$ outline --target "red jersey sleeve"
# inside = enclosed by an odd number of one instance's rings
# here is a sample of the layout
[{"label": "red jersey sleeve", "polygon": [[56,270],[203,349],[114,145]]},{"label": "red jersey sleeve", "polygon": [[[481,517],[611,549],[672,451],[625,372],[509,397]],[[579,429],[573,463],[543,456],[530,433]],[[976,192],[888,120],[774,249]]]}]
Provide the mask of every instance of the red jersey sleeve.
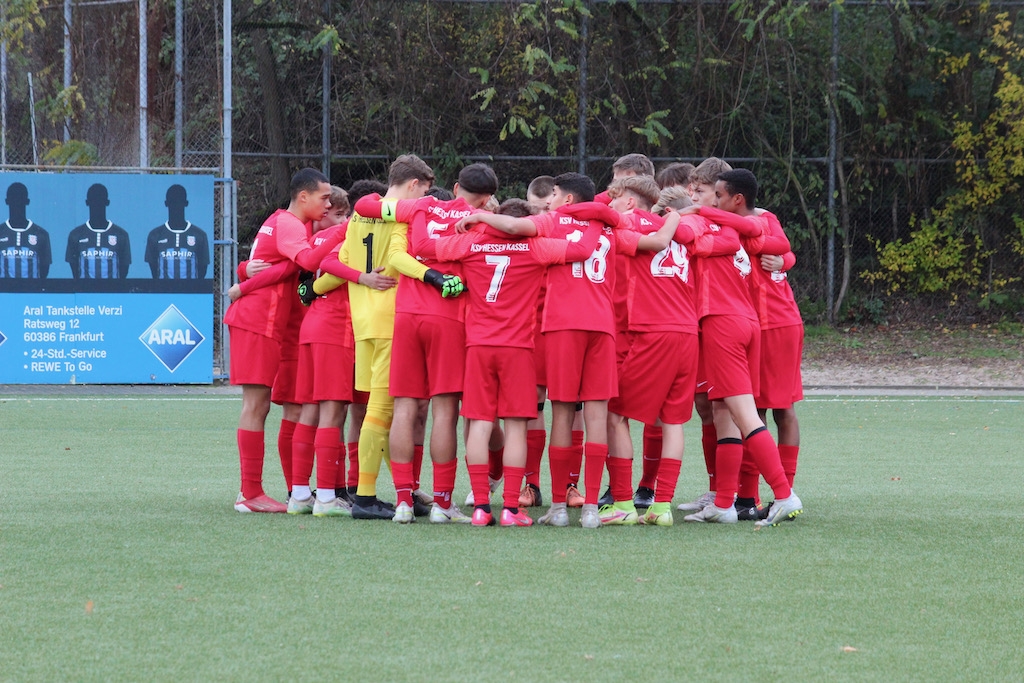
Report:
[{"label": "red jersey sleeve", "polygon": [[359,277],[362,273],[341,262],[338,255],[340,248],[340,244],[334,246],[333,251],[328,254],[321,260],[320,267],[320,271],[331,274],[353,283],[358,283]]},{"label": "red jersey sleeve", "polygon": [[554,212],[549,212],[544,214],[534,215],[528,217],[535,225],[537,229],[537,237],[547,237],[551,235],[557,224]]},{"label": "red jersey sleeve", "polygon": [[600,193],[595,196],[594,201],[606,205],[610,204],[611,198],[607,190]]},{"label": "red jersey sleeve", "polygon": [[791,245],[778,219],[773,213],[766,211],[761,216],[766,222],[765,238],[764,243],[759,253],[773,255],[783,255],[792,251]]},{"label": "red jersey sleeve", "polygon": [[439,261],[458,261],[470,253],[470,247],[481,233],[468,232],[434,240],[426,240],[422,254],[427,257],[434,258]]},{"label": "red jersey sleeve", "polygon": [[760,236],[764,231],[766,222],[757,216],[742,216],[712,207],[702,206],[699,211],[699,215],[708,219],[717,224],[731,227],[744,237],[755,238]]},{"label": "red jersey sleeve", "polygon": [[383,202],[396,202],[394,221],[408,223],[412,217],[419,209],[419,204],[426,199],[433,200],[433,197],[419,199],[385,200],[381,198],[379,194],[374,193],[360,198],[353,207],[353,211],[366,218],[383,218]]},{"label": "red jersey sleeve", "polygon": [[622,220],[620,214],[609,206],[598,202],[583,202],[577,204],[561,207],[557,212],[584,220],[598,220],[613,228],[619,227]]},{"label": "red jersey sleeve", "polygon": [[[288,261],[282,261],[267,268],[250,278],[244,280],[240,282],[240,288],[243,295],[248,294],[255,290],[282,282],[297,273],[297,269],[294,264]],[[240,270],[244,272],[244,265],[240,265]]]},{"label": "red jersey sleeve", "polygon": [[783,255],[783,267],[780,269],[783,273],[789,270],[795,265],[796,261],[796,257],[794,253],[790,251]]},{"label": "red jersey sleeve", "polygon": [[642,235],[636,230],[635,225],[628,229],[623,229],[617,230],[614,234],[616,249],[617,253],[633,256],[637,254],[639,241]]}]

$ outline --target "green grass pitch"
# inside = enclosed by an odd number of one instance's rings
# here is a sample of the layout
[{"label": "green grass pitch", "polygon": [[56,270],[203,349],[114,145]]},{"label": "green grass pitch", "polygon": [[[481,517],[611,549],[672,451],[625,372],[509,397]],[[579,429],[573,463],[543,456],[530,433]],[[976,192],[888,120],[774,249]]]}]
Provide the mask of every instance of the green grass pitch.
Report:
[{"label": "green grass pitch", "polygon": [[[187,680],[518,681],[1019,680],[1024,667],[1024,461],[1021,444],[1024,404],[1020,399],[812,397],[798,406],[804,445],[796,484],[806,511],[796,522],[757,532],[750,523],[727,526],[684,524],[678,512],[674,528],[481,529],[274,515],[239,515],[232,510],[239,472],[233,432],[241,402],[237,397],[109,396],[86,399],[18,395],[0,399],[0,681]],[[692,499],[706,489],[698,426],[691,422],[676,502]],[[265,484],[278,497],[283,486],[274,448],[278,410],[271,412]],[[462,464],[455,497],[461,503],[469,488]],[[386,469],[379,489],[394,499]]]}]

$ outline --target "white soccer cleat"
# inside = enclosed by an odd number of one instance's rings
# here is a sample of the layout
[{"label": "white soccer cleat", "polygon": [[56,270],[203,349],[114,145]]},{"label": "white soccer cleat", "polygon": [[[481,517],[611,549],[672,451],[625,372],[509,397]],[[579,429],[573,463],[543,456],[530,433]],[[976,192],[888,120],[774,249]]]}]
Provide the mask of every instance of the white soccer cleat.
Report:
[{"label": "white soccer cleat", "polygon": [[548,512],[537,520],[538,524],[559,527],[565,527],[569,526],[569,519],[565,503],[553,503]]},{"label": "white soccer cleat", "polygon": [[802,503],[796,494],[791,492],[790,497],[780,500],[776,500],[771,506],[766,519],[755,522],[755,528],[761,528],[771,526],[775,526],[782,522],[793,519],[802,513]]},{"label": "white soccer cleat", "polygon": [[392,520],[397,523],[404,524],[408,524],[415,521],[415,517],[413,507],[404,502],[399,504],[395,509],[394,516]]},{"label": "white soccer cleat", "polygon": [[728,508],[721,508],[711,503],[699,511],[684,517],[684,521],[691,522],[722,523],[736,523],[738,519],[735,505]]},{"label": "white soccer cleat", "polygon": [[697,512],[714,503],[716,492],[708,491],[697,499],[687,503],[683,503],[677,506],[677,510],[684,512]]},{"label": "white soccer cleat", "polygon": [[599,528],[602,526],[597,505],[585,504],[582,506],[580,522],[582,527],[590,529]]},{"label": "white soccer cleat", "polygon": [[444,508],[435,502],[432,505],[429,517],[429,521],[436,524],[459,523],[471,523],[472,517],[465,515],[454,503],[448,508]]}]

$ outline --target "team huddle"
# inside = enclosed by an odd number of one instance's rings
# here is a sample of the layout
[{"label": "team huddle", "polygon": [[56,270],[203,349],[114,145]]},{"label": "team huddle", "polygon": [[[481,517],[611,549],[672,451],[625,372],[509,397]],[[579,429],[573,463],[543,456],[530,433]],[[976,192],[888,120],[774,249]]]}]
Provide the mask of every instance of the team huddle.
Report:
[{"label": "team huddle", "polygon": [[[785,274],[796,262],[777,216],[756,206],[758,184],[753,174],[712,157],[697,165],[672,163],[657,174],[647,156],[630,153],[614,162],[612,183],[600,195],[589,177],[576,173],[536,177],[523,199],[495,200],[499,179],[487,164],[463,167],[451,192],[435,186],[432,168],[415,155],[400,156],[390,166],[388,184],[359,180],[347,193],[310,168],[292,177],[290,204],[265,220],[229,294],[230,379],[243,390],[238,435],[241,483],[235,510],[410,521],[425,515],[430,522],[530,527],[528,508],[543,505],[540,472],[546,444],[550,474],[549,506],[536,523],[568,527],[568,507],[579,507],[582,527],[647,524],[670,527],[683,453],[683,425],[698,411],[709,491],[678,508],[689,522],[726,523],[748,520],[760,528],[796,518],[803,506],[792,489],[799,449],[799,428],[793,404],[803,398],[800,368],[804,327]],[[287,504],[272,499],[263,492],[264,428],[272,401],[284,409],[277,445],[288,491]],[[471,487],[466,514],[453,502],[460,435]],[[642,474],[634,490],[631,420],[644,424]],[[389,463],[396,493],[395,505],[377,498],[380,463]],[[432,461],[432,492],[422,490],[419,479],[425,450]],[[760,478],[771,487],[775,502],[763,504],[758,495]],[[778,444],[764,425],[769,409],[778,428]],[[542,413],[551,400],[550,435]],[[501,511],[489,504],[500,488]]]}]

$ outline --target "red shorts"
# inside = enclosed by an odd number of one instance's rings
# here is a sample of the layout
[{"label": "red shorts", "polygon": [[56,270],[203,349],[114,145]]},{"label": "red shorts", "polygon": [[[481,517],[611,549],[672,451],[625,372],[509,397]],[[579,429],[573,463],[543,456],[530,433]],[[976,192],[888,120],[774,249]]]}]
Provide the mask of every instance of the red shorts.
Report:
[{"label": "red shorts", "polygon": [[465,363],[465,385],[463,396],[461,414],[464,418],[479,420],[493,420],[498,417],[534,419],[538,416],[536,385],[531,349],[511,347],[472,346],[467,349]]},{"label": "red shorts", "polygon": [[406,313],[396,313],[392,344],[389,389],[390,396],[425,399],[442,394],[462,393],[463,385],[465,338],[465,324],[441,316]]},{"label": "red shorts", "polygon": [[354,375],[354,348],[323,343],[300,344],[297,383],[297,397],[302,404],[326,401],[352,402]]},{"label": "red shorts", "polygon": [[[697,375],[696,393],[701,393],[706,394],[708,390],[708,380],[704,362],[704,355],[702,351],[698,352]],[[702,336],[699,330],[698,333],[698,347],[702,349]]]},{"label": "red shorts", "polygon": [[636,334],[628,355],[622,365],[619,380],[620,394],[609,402],[609,411],[651,425],[660,418],[664,424],[684,424],[692,416],[696,379],[698,344],[697,335],[683,332],[651,332]]},{"label": "red shorts", "polygon": [[756,395],[758,391],[760,358],[760,330],[758,322],[739,316],[715,315],[702,318],[701,352],[703,356],[708,382],[708,396],[710,400],[749,394]]},{"label": "red shorts", "polygon": [[761,331],[760,392],[755,396],[757,408],[762,409],[779,409],[790,408],[794,403],[803,399],[801,364],[804,330],[803,325],[794,325]]},{"label": "red shorts", "polygon": [[559,330],[546,333],[547,388],[550,400],[562,402],[594,401],[607,400],[618,394],[618,380],[616,371],[615,340],[610,334],[590,331]]},{"label": "red shorts", "polygon": [[272,338],[251,331],[229,326],[230,362],[229,376],[231,385],[240,385],[251,384],[272,387],[280,364],[280,343]]},{"label": "red shorts", "polygon": [[545,335],[540,332],[541,327],[539,321],[535,327],[535,335],[533,356],[537,381],[537,386],[547,387],[546,370],[546,344]]},{"label": "red shorts", "polygon": [[620,368],[628,354],[634,338],[634,333],[627,331],[617,332],[615,337],[616,353],[616,359],[617,367]]},{"label": "red shorts", "polygon": [[297,404],[301,403],[297,389],[298,362],[298,353],[296,349],[294,359],[281,359],[276,376],[273,383],[271,397],[272,402],[279,405],[287,403]]},{"label": "red shorts", "polygon": [[369,392],[354,390],[352,403],[358,405],[367,405],[369,396]]}]

